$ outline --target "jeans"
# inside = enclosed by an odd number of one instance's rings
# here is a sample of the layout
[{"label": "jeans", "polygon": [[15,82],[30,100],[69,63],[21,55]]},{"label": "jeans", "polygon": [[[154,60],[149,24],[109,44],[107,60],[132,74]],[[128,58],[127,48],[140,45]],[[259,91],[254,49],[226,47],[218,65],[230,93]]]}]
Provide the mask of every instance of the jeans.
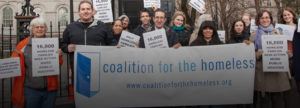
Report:
[{"label": "jeans", "polygon": [[25,93],[24,91],[25,97],[25,108],[54,108],[55,106],[56,95],[57,93],[56,91],[52,91],[50,92],[46,90],[36,90],[31,88],[25,87]]}]

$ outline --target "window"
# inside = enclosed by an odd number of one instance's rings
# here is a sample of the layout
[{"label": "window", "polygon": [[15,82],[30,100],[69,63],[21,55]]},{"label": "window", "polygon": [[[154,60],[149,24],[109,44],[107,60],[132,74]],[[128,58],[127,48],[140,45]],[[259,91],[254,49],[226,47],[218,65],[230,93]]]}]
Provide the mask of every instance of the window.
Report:
[{"label": "window", "polygon": [[9,27],[12,23],[13,25],[13,10],[9,7],[5,7],[3,10],[3,23],[4,27]]},{"label": "window", "polygon": [[59,21],[61,26],[66,26],[68,22],[68,12],[67,8],[63,7],[59,9],[58,12],[58,21]]}]

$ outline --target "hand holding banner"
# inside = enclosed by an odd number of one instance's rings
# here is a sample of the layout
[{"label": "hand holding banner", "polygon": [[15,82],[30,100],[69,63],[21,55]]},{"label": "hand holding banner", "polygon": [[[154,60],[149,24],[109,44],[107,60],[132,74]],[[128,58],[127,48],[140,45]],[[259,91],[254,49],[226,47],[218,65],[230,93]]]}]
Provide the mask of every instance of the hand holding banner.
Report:
[{"label": "hand holding banner", "polygon": [[[118,107],[144,107],[177,106],[202,105],[238,104],[249,104],[253,102],[254,77],[255,69],[255,58],[254,45],[247,45],[242,43],[240,44],[217,45],[207,46],[184,47],[178,49],[168,48],[164,49],[160,48],[146,50],[138,48],[132,48],[128,47],[119,49],[114,47],[96,46],[76,47],[76,51],[74,54],[74,67],[75,97],[76,107],[81,108],[90,108],[99,107],[103,108]],[[234,56],[231,52],[235,52]]]},{"label": "hand holding banner", "polygon": [[122,47],[137,47],[140,39],[140,37],[136,35],[126,31],[123,31],[119,40],[118,46],[119,45]]},{"label": "hand holding banner", "polygon": [[161,30],[157,30],[150,32],[144,33],[143,35],[145,46],[145,48],[169,48],[167,39],[166,34],[166,33],[165,29],[159,29]]}]

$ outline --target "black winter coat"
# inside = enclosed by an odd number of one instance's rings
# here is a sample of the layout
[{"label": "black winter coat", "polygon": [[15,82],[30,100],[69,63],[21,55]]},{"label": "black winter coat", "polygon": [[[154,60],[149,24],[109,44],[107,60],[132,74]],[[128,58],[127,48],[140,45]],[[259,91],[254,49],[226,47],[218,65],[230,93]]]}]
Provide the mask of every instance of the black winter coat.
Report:
[{"label": "black winter coat", "polygon": [[111,45],[113,44],[112,40],[113,40],[111,29],[108,28],[104,23],[100,21],[95,20],[86,28],[82,22],[78,21],[69,24],[63,33],[63,39],[61,43],[61,47],[64,52],[67,53],[68,53],[68,46],[69,44],[84,45]]}]

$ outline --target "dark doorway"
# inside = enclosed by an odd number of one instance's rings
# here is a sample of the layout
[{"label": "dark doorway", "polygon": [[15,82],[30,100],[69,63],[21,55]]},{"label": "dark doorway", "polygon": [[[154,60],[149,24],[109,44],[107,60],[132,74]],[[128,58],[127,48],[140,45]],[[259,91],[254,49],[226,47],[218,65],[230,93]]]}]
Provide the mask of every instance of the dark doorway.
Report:
[{"label": "dark doorway", "polygon": [[[120,16],[124,14],[128,16],[130,18],[130,22],[129,29],[132,30],[137,27],[140,23],[139,18],[139,10],[143,9],[143,0],[120,0],[119,3],[119,14]],[[174,0],[161,0],[161,6],[163,10],[167,12],[167,20],[166,25],[168,25],[172,15],[175,9],[175,5]]]}]

